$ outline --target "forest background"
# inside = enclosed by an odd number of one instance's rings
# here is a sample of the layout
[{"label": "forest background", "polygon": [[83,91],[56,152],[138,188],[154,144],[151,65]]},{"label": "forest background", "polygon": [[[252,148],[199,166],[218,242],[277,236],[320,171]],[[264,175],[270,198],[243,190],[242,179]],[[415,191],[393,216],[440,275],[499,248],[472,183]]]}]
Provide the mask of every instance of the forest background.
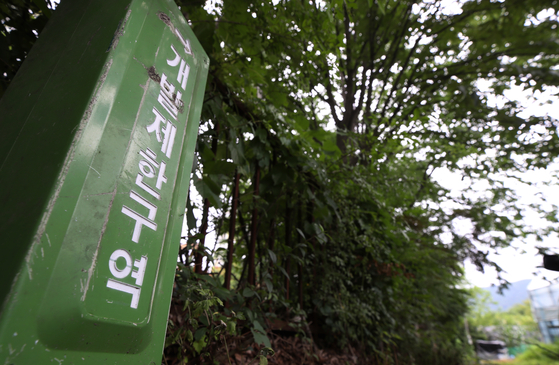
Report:
[{"label": "forest background", "polygon": [[[488,258],[488,251],[509,247],[512,241],[533,235],[539,239],[556,230],[556,210],[532,205],[550,224],[537,230],[523,226],[521,219],[525,211],[503,178],[522,179],[522,174],[549,166],[559,155],[557,121],[548,116],[525,116],[519,103],[506,97],[511,86],[534,93],[557,93],[559,48],[557,13],[559,6],[555,0],[451,1],[372,0],[286,1],[226,0],[218,2],[176,0],[211,60],[187,211],[188,232],[181,250],[164,359],[166,363],[218,363],[249,354],[262,363],[282,357],[272,356],[275,340],[268,330],[286,325],[312,343],[304,361],[319,361],[324,355],[318,347],[345,349],[365,363],[464,364],[472,352],[464,322],[471,294],[464,288],[463,260],[472,262],[480,269],[499,266]],[[7,87],[56,6],[44,0],[4,0],[0,2],[0,96]],[[435,170],[445,168],[468,183],[460,194],[451,194],[432,177]],[[212,230],[217,244],[205,241]],[[475,188],[481,181],[486,187],[482,193]]]}]

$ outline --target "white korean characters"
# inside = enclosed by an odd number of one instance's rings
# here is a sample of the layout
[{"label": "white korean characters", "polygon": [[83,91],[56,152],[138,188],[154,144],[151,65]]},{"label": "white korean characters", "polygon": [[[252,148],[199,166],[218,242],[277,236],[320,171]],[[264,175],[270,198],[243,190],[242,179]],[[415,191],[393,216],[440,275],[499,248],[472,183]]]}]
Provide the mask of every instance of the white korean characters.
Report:
[{"label": "white korean characters", "polygon": [[[107,287],[116,290],[126,293],[131,294],[132,296],[130,307],[134,309],[138,308],[139,299],[147,262],[147,257],[143,256],[138,260],[134,260],[133,264],[136,270],[133,270],[132,265],[132,257],[129,252],[122,249],[117,249],[112,254],[109,261],[109,268],[111,273],[115,278],[122,279],[130,276],[135,279],[135,286],[127,283],[110,278],[107,283]],[[120,269],[117,264],[117,260],[122,257],[125,261],[125,268]]]},{"label": "white korean characters", "polygon": [[[154,198],[156,202],[161,200],[161,192],[167,182],[166,169],[172,154],[177,132],[177,123],[179,114],[183,112],[185,107],[182,97],[182,93],[186,88],[190,67],[172,44],[171,48],[175,58],[166,60],[167,65],[177,70],[177,87],[170,81],[166,73],[161,74],[159,94],[157,100],[159,107],[153,107],[149,122],[145,126],[148,134],[160,144],[161,150],[157,152],[146,146],[138,152],[138,171],[135,181],[136,188],[129,192],[130,203],[122,205],[121,212],[134,221],[134,227],[132,232],[131,241],[135,243],[141,243],[141,234],[144,227],[157,231],[158,226],[155,221],[158,208],[150,197]],[[148,260],[147,254],[134,258],[126,249],[117,249],[111,255],[108,263],[112,278],[108,279],[106,286],[111,289],[126,293],[131,295],[130,308],[137,309],[139,304],[141,292]],[[192,55],[189,41],[184,38],[177,29],[172,29],[184,47],[184,54]]]}]

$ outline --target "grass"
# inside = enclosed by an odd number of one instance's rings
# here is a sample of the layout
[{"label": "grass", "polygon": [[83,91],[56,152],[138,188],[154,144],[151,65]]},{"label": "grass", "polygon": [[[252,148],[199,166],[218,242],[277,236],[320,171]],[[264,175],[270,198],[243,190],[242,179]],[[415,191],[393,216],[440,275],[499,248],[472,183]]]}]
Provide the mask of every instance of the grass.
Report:
[{"label": "grass", "polygon": [[555,365],[559,364],[559,341],[555,341],[557,342],[551,344],[537,343],[532,344],[527,350],[516,358],[506,363],[508,364],[515,365]]}]

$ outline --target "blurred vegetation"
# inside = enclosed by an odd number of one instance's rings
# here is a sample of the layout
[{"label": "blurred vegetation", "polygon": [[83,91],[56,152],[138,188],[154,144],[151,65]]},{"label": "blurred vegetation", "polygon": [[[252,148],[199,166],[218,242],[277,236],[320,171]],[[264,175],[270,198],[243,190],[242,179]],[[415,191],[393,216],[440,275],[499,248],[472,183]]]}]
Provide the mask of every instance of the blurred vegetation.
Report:
[{"label": "blurred vegetation", "polygon": [[541,340],[541,335],[537,324],[534,320],[532,314],[529,299],[520,304],[517,304],[505,311],[497,310],[490,310],[491,296],[488,291],[480,288],[475,287],[471,289],[472,297],[469,312],[467,318],[471,335],[473,340],[497,340],[504,341],[509,348],[537,342]]},{"label": "blurred vegetation", "polygon": [[530,346],[526,352],[517,357],[514,361],[510,362],[510,364],[517,365],[554,365],[559,363],[559,341],[554,342],[556,343],[550,344],[538,343]]}]

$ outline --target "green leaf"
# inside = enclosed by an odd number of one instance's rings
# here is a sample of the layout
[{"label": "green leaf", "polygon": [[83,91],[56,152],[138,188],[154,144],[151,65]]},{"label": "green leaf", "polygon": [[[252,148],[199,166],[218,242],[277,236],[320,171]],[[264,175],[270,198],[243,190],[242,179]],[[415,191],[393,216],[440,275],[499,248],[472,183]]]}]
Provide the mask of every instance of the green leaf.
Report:
[{"label": "green leaf", "polygon": [[385,15],[386,11],[387,0],[377,0],[378,7],[382,15]]},{"label": "green leaf", "polygon": [[270,258],[274,264],[277,262],[277,258],[276,254],[271,250],[269,248],[268,251]]},{"label": "green leaf", "polygon": [[207,331],[207,327],[201,327],[196,331],[194,335],[194,339],[195,341],[199,341],[201,339],[206,335]]},{"label": "green leaf", "polygon": [[245,287],[242,293],[243,297],[248,298],[253,296],[257,293],[251,289],[247,287]]},{"label": "green leaf", "polygon": [[186,210],[186,217],[187,225],[188,229],[192,229],[196,228],[196,219],[193,212],[194,208],[191,203],[190,199],[187,199]]},{"label": "green leaf", "polygon": [[229,334],[234,335],[236,332],[236,322],[235,322],[231,320],[227,321],[227,329],[229,333]]},{"label": "green leaf", "polygon": [[277,268],[283,273],[286,278],[290,279],[290,277],[283,267],[278,265]]},{"label": "green leaf", "polygon": [[192,346],[197,353],[200,353],[206,346],[208,342],[208,338],[209,337],[205,336],[204,337],[197,341],[193,342]]},{"label": "green leaf", "polygon": [[266,347],[271,347],[271,344],[267,336],[265,331],[259,322],[255,320],[253,323],[254,328],[250,329],[253,335],[254,340],[257,344],[261,344],[265,346]]},{"label": "green leaf", "polygon": [[264,280],[264,281],[268,291],[269,292],[271,293],[273,290],[273,283],[267,278],[265,279]]},{"label": "green leaf", "polygon": [[207,161],[204,165],[204,174],[216,174],[231,175],[234,173],[236,166],[232,163],[224,161]]},{"label": "green leaf", "polygon": [[242,142],[238,144],[232,141],[228,143],[228,145],[229,151],[231,155],[231,158],[236,165],[243,165],[246,160],[244,153],[244,150]]},{"label": "green leaf", "polygon": [[210,178],[205,176],[201,179],[194,179],[194,184],[196,188],[202,197],[208,199],[211,205],[220,209],[221,205],[221,201],[219,196],[221,188]]},{"label": "green leaf", "polygon": [[187,329],[186,332],[186,340],[190,343],[192,343],[194,339],[193,335],[191,331]]},{"label": "green leaf", "polygon": [[51,10],[49,9],[45,0],[33,0],[33,1],[38,8],[44,13],[47,18],[50,18],[52,14]]}]

